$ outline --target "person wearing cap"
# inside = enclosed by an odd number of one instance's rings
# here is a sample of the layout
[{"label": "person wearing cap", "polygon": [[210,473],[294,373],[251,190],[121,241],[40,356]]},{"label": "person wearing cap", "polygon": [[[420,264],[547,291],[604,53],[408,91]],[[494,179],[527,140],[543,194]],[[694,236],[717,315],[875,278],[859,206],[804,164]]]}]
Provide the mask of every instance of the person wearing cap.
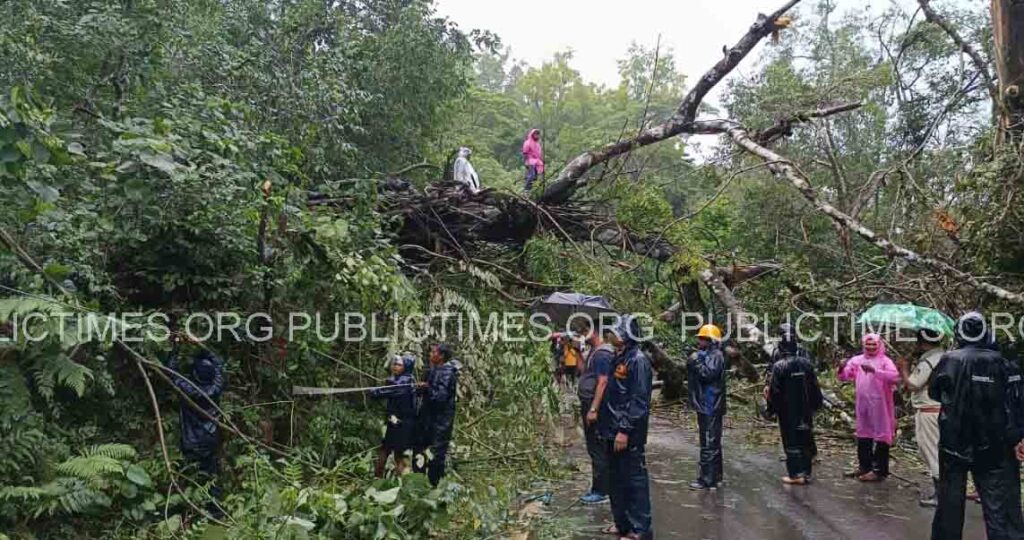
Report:
[{"label": "person wearing cap", "polygon": [[939,424],[939,465],[938,504],[933,518],[931,539],[936,540],[961,539],[964,519],[966,478],[969,471],[980,493],[987,539],[1024,539],[1024,518],[1021,511],[1020,460],[1024,459],[1024,423],[1021,417],[1021,374],[1018,366],[1008,360],[993,346],[994,338],[980,312],[970,312],[960,318],[955,327],[956,349],[942,355],[929,383],[928,392],[930,398],[940,403]]},{"label": "person wearing cap", "polygon": [[765,392],[769,410],[777,416],[786,460],[787,475],[782,478],[783,483],[791,485],[805,485],[810,481],[814,451],[813,416],[822,406],[823,399],[809,355],[801,352],[795,330],[790,324],[782,324],[779,329],[780,340],[776,349],[778,360],[773,363]]},{"label": "person wearing cap", "polygon": [[638,321],[627,315],[609,335],[610,341],[616,352],[608,380],[605,399],[598,417],[598,435],[607,447],[610,500],[614,524],[603,531],[609,534],[617,534],[620,539],[648,539],[653,537],[649,481],[645,456],[653,378],[650,360],[639,347],[640,331]]},{"label": "person wearing cap", "polygon": [[391,376],[385,380],[385,386],[371,391],[370,397],[376,399],[387,399],[386,414],[386,431],[378,455],[375,471],[376,478],[383,478],[387,460],[390,456],[394,456],[396,473],[403,474],[406,469],[405,453],[411,449],[415,435],[416,416],[415,397],[415,381],[413,375],[416,358],[409,353],[402,355],[395,355],[390,364]]},{"label": "person wearing cap", "polygon": [[691,407],[697,413],[700,443],[699,474],[697,479],[689,485],[694,490],[716,489],[723,477],[722,429],[724,416],[726,412],[726,378],[725,359],[720,347],[722,332],[716,325],[708,324],[699,328],[697,336],[698,350],[687,362],[688,393]]},{"label": "person wearing cap", "polygon": [[907,390],[911,392],[911,403],[915,411],[915,437],[920,456],[927,467],[932,481],[932,487],[924,492],[919,502],[921,506],[932,507],[937,505],[937,492],[940,474],[938,453],[939,439],[939,415],[942,405],[928,396],[929,383],[943,353],[940,343],[941,335],[933,330],[922,329],[917,332],[917,351],[920,355],[912,373],[905,359],[900,359],[897,365]]}]

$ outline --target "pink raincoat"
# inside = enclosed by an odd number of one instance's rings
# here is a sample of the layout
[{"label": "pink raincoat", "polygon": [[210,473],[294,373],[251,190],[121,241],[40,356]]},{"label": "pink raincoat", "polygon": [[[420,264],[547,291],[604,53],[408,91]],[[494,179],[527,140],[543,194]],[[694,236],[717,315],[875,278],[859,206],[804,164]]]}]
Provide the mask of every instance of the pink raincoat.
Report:
[{"label": "pink raincoat", "polygon": [[526,166],[535,166],[538,174],[542,174],[544,171],[543,153],[541,143],[533,138],[534,133],[539,133],[539,129],[531,129],[528,133],[522,147],[522,152]]},{"label": "pink raincoat", "polygon": [[[861,343],[872,341],[878,342],[878,350],[872,357],[865,354],[858,355],[849,360],[837,373],[840,381],[855,381],[856,409],[856,437],[861,438],[868,438],[892,445],[896,424],[894,406],[894,392],[900,380],[900,375],[894,363],[885,353],[885,346],[880,336],[876,334],[866,334]],[[863,371],[861,365],[870,365],[876,370],[872,373]]]}]

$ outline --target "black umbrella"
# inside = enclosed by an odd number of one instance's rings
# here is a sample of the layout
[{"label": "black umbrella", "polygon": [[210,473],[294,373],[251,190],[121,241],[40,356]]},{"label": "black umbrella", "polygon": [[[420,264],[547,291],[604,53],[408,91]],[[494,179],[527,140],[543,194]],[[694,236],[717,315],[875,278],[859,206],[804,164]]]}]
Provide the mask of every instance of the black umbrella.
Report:
[{"label": "black umbrella", "polygon": [[559,327],[565,327],[570,320],[579,321],[591,320],[596,324],[600,322],[602,316],[615,316],[615,311],[606,299],[602,297],[569,292],[570,293],[557,292],[533,302],[532,309],[533,313],[542,313],[548,317],[552,325]]}]

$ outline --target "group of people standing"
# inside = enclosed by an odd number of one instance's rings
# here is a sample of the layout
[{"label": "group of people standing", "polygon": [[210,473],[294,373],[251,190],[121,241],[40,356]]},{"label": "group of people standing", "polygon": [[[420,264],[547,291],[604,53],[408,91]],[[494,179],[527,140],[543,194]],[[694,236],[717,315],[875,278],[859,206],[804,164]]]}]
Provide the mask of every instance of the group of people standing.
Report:
[{"label": "group of people standing", "polygon": [[379,452],[375,470],[377,477],[384,477],[388,457],[394,458],[396,472],[403,473],[407,468],[407,457],[412,453],[414,472],[426,473],[432,485],[437,485],[445,473],[448,448],[453,434],[456,406],[458,378],[457,361],[453,360],[453,351],[447,344],[436,344],[430,348],[430,364],[426,371],[422,382],[416,382],[414,373],[415,357],[410,353],[395,356],[391,363],[391,376],[387,378],[383,387],[370,391],[370,397],[386,400],[386,430]]},{"label": "group of people standing", "polygon": [[[894,362],[887,354],[884,338],[871,332],[862,338],[862,352],[838,364],[837,380],[854,384],[857,467],[845,475],[863,482],[880,482],[889,476],[890,451],[896,432],[895,393],[902,384],[911,393],[918,447],[935,488],[922,494],[921,506],[936,506],[931,535],[936,540],[962,538],[967,472],[972,475],[979,492],[989,539],[1024,539],[1020,489],[1020,462],[1024,460],[1024,387],[1019,366],[1002,355],[981,314],[973,311],[957,321],[952,350],[943,351],[940,334],[930,330],[917,331],[917,363],[911,368],[906,361]],[[638,347],[635,321],[629,320],[603,336],[591,329],[584,334],[588,350],[583,359],[578,389],[587,449],[592,465],[591,488],[580,500],[588,505],[610,501],[614,523],[602,532],[628,539],[653,537],[645,452],[652,383],[650,360]],[[812,356],[800,345],[795,329],[786,323],[778,328],[778,343],[771,358],[764,392],[769,412],[777,416],[785,457],[784,485],[809,486],[816,451],[813,416],[825,404]],[[689,486],[696,490],[716,490],[723,481],[722,421],[726,411],[726,362],[721,348],[722,332],[712,324],[698,330],[698,350],[687,362],[689,405],[697,414],[700,444],[698,476]]]}]

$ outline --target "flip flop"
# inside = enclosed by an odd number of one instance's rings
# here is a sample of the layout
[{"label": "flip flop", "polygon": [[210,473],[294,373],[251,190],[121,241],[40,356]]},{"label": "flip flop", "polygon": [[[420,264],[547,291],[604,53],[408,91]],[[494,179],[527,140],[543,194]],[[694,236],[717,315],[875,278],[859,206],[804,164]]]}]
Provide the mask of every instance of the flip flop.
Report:
[{"label": "flip flop", "polygon": [[610,535],[614,535],[618,536],[619,532],[616,526],[613,524],[605,527],[600,530],[601,534]]}]

